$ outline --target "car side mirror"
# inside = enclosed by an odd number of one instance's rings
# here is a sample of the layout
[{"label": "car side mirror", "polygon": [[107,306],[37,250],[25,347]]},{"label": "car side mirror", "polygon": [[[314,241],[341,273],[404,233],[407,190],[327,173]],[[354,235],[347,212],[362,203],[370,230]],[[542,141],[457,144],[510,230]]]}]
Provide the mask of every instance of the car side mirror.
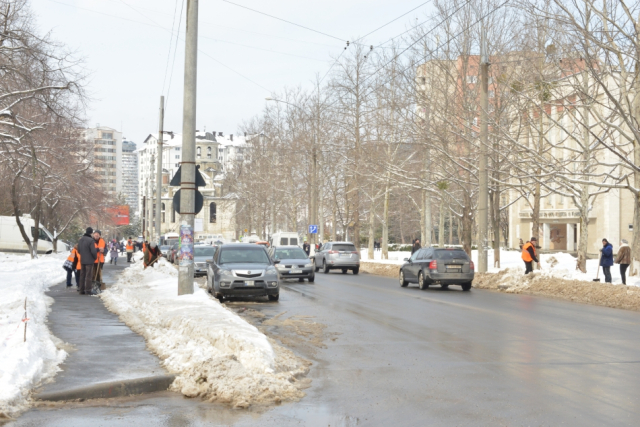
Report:
[{"label": "car side mirror", "polygon": [[406,262],[410,262],[410,259],[408,258],[404,258],[405,263]]},{"label": "car side mirror", "polygon": [[273,260],[274,264],[279,264],[280,262],[280,260],[274,260],[274,262]]}]

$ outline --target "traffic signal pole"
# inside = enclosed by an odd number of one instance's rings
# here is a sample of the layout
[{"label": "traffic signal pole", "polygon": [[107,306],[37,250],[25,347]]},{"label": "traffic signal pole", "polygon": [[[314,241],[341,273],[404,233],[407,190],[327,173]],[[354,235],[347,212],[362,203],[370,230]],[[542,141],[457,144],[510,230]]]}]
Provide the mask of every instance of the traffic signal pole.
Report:
[{"label": "traffic signal pole", "polygon": [[178,295],[192,294],[194,285],[194,230],[196,185],[195,144],[197,69],[198,2],[198,0],[187,0],[185,61],[183,107],[183,135],[180,195],[180,243],[179,266]]}]

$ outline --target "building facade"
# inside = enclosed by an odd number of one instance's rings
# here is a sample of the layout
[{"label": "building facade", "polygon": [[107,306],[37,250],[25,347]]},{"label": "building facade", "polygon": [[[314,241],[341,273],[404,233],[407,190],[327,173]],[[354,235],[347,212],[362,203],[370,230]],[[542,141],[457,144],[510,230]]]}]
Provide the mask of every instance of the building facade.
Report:
[{"label": "building facade", "polygon": [[88,145],[91,155],[93,171],[107,195],[115,199],[122,189],[122,133],[112,128],[97,125],[96,128],[90,128],[85,130],[84,135],[84,140]]},{"label": "building facade", "polygon": [[138,185],[138,154],[136,150],[136,144],[131,141],[122,141],[122,159],[121,176],[122,184],[121,193],[124,197],[126,202],[130,209],[130,215],[134,214],[139,211],[138,200],[138,193],[139,189]]}]

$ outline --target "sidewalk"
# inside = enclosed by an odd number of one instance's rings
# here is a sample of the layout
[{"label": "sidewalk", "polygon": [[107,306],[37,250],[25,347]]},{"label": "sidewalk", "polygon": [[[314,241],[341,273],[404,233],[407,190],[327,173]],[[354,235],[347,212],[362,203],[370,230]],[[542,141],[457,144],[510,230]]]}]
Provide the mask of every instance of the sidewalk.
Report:
[{"label": "sidewalk", "polygon": [[[167,373],[161,366],[158,358],[147,350],[144,339],[132,331],[113,314],[106,309],[101,298],[79,295],[74,288],[67,289],[64,282],[51,288],[47,295],[54,299],[48,319],[48,325],[54,335],[73,347],[68,349],[69,355],[60,367],[63,370],[56,375],[53,382],[45,385],[36,391],[36,397],[48,400],[62,400],[76,398],[72,396],[98,397],[86,388],[99,388],[108,383],[154,377],[164,377]],[[103,279],[107,286],[115,283],[120,272],[127,266],[125,261],[122,266],[104,265]],[[109,396],[123,392],[110,390]],[[59,398],[47,398],[46,396],[56,396]]]}]

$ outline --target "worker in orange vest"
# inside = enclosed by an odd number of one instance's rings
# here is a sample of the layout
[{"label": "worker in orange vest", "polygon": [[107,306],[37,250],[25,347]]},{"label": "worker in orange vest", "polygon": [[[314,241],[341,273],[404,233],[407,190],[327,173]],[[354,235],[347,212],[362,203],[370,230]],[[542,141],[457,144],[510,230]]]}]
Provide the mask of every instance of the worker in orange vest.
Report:
[{"label": "worker in orange vest", "polygon": [[79,283],[80,258],[79,252],[77,250],[77,244],[71,250],[70,254],[67,259],[71,264],[71,268],[67,269],[67,274],[66,285],[68,289],[72,286],[71,279],[72,275],[75,275],[76,287],[77,287]]},{"label": "worker in orange vest", "polygon": [[96,230],[93,235],[95,242],[95,246],[97,250],[97,255],[95,263],[94,268],[97,269],[94,273],[94,279],[102,283],[102,270],[105,262],[106,244],[104,240],[101,236],[101,230]]},{"label": "worker in orange vest", "polygon": [[131,258],[134,251],[134,249],[133,242],[131,237],[129,237],[127,242],[126,244],[127,262],[129,263],[131,262]]},{"label": "worker in orange vest", "polygon": [[539,263],[537,256],[535,244],[537,243],[537,238],[532,236],[531,240],[525,243],[522,248],[522,258],[525,263],[525,275],[533,272],[533,262]]}]

